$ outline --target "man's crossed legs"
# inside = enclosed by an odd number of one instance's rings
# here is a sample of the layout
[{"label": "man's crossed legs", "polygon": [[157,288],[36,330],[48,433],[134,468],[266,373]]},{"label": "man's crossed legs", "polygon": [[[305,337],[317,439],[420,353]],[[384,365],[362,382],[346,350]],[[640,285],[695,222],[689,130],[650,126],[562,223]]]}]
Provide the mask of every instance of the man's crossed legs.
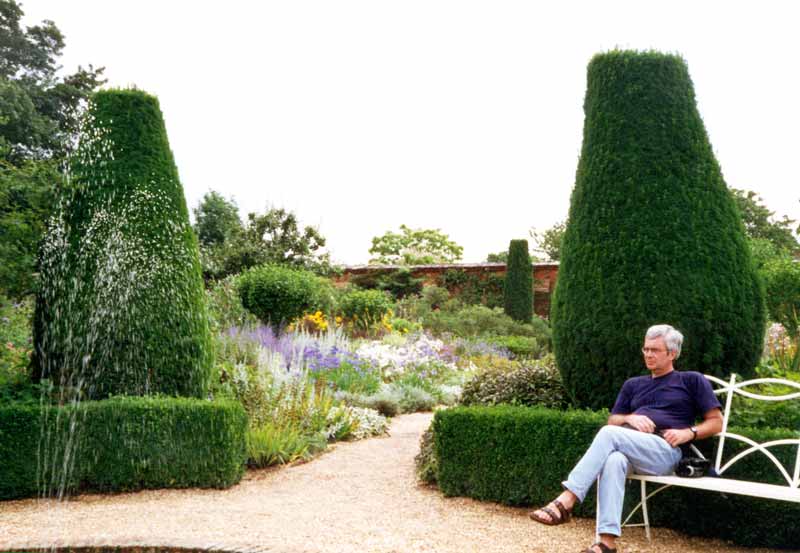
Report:
[{"label": "man's crossed legs", "polygon": [[[598,532],[606,551],[612,551],[617,537],[621,534],[621,521],[625,482],[629,472],[651,475],[671,474],[681,457],[681,448],[673,448],[663,439],[657,435],[612,425],[607,425],[602,428],[595,437],[590,447],[563,483],[565,490],[549,507],[554,516],[541,509],[532,513],[532,517],[541,522],[557,523],[564,516],[557,507],[556,500],[569,512],[577,501],[583,501],[590,488],[599,478]],[[596,545],[594,551],[604,553],[604,549]]]}]

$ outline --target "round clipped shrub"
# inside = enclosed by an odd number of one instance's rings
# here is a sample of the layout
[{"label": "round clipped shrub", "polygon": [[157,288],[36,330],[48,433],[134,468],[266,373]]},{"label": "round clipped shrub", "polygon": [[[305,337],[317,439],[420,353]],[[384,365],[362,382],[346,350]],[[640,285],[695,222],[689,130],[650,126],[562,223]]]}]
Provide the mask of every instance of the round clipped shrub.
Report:
[{"label": "round clipped shrub", "polygon": [[339,298],[339,309],[343,316],[349,319],[356,318],[371,321],[378,321],[387,313],[392,309],[393,304],[389,295],[385,292],[378,290],[361,290],[355,289],[347,292]]},{"label": "round clipped shrub", "polygon": [[530,322],[533,314],[533,281],[531,260],[528,250],[528,241],[524,240],[511,240],[509,248],[506,277],[504,283],[504,307],[505,313],[515,320],[521,322]]},{"label": "round clipped shrub", "polygon": [[764,294],[750,257],[740,215],[722,176],[697,108],[687,65],[680,57],[653,52],[614,51],[593,57],[588,67],[583,144],[562,249],[559,276],[551,307],[554,349],[567,391],[577,406],[596,408],[611,406],[624,380],[644,370],[640,349],[648,326],[667,322],[685,333],[685,343],[676,367],[722,376],[735,372],[745,377],[751,376],[760,354],[765,323]]},{"label": "round clipped shrub", "polygon": [[316,307],[320,293],[320,282],[318,277],[309,271],[278,265],[262,265],[247,270],[238,277],[236,285],[243,306],[265,324],[272,326],[277,331],[283,325]]},{"label": "round clipped shrub", "polygon": [[91,399],[115,394],[141,395],[152,393],[203,397],[207,390],[213,358],[212,344],[195,235],[189,223],[188,211],[157,99],[139,90],[110,90],[98,92],[91,101],[76,153],[72,156],[64,207],[50,227],[41,250],[41,282],[34,319],[34,378],[48,378]]}]

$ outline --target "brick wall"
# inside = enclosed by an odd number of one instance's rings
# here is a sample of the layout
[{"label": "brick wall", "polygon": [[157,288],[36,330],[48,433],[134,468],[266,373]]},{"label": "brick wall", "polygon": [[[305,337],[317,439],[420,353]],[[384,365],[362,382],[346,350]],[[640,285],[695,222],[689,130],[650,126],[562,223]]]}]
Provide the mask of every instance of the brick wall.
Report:
[{"label": "brick wall", "polygon": [[[345,267],[343,273],[339,276],[334,278],[334,283],[338,286],[344,286],[352,276],[373,273],[387,273],[403,268],[410,268],[413,278],[424,278],[424,285],[436,285],[443,274],[449,270],[460,270],[483,277],[491,274],[504,275],[506,271],[506,265],[502,263],[479,263],[475,264],[453,264],[402,266],[392,265],[365,265]],[[534,283],[534,312],[541,317],[549,318],[550,299],[556,283],[558,268],[558,262],[532,264],[532,268]]]}]

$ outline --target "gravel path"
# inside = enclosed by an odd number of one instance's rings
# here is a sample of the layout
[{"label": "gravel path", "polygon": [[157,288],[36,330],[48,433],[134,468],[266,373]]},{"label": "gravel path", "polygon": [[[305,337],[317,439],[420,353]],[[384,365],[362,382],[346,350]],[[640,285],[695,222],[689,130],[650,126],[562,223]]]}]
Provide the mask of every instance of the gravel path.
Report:
[{"label": "gravel path", "polygon": [[[162,490],[113,495],[86,495],[58,504],[29,500],[0,503],[0,550],[59,545],[157,545],[287,553],[306,552],[369,552],[392,553],[431,552],[580,552],[593,540],[593,521],[581,520],[558,527],[545,527],[527,519],[527,510],[460,498],[444,498],[438,491],[418,484],[415,480],[413,459],[418,450],[419,438],[430,422],[431,414],[412,414],[395,418],[391,427],[391,436],[341,444],[311,462],[283,468],[249,471],[242,483],[228,490]],[[741,549],[717,541],[686,538],[670,530],[656,529],[654,541],[647,543],[641,529],[630,529],[620,543],[620,552],[712,552],[741,553]],[[769,551],[752,549],[751,553]]]}]

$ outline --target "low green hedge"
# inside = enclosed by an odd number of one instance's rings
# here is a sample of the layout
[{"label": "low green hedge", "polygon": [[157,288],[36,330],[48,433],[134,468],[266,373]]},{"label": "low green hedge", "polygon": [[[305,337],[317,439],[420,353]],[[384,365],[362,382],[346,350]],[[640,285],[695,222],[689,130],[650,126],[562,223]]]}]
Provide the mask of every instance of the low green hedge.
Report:
[{"label": "low green hedge", "polygon": [[[435,415],[434,426],[439,486],[445,495],[470,497],[513,505],[542,505],[561,492],[561,483],[589,446],[595,434],[606,423],[607,413],[586,411],[560,411],[547,409],[504,406],[489,407],[479,406],[440,410]],[[800,519],[800,504],[673,487],[662,492],[648,502],[651,524],[673,528],[691,535],[727,539],[739,545],[784,548],[797,547],[796,521]],[[725,476],[779,484],[782,478],[773,464],[763,454],[757,453],[740,460]],[[761,442],[784,437],[793,432],[785,429],[731,429],[739,433]],[[779,447],[770,449],[784,464],[793,468],[797,447]],[[575,511],[578,516],[594,517],[595,494],[593,489]],[[631,482],[626,493],[625,515],[639,500],[639,482]],[[713,443],[708,441],[702,446],[709,457]],[[729,459],[734,450],[729,450],[727,442],[725,457]]]},{"label": "low green hedge", "polygon": [[[244,474],[246,414],[239,402],[225,401],[212,402],[185,398],[119,398],[84,402],[75,407],[49,407],[30,402],[0,406],[0,500],[57,493],[59,487],[67,491],[127,491],[147,488],[226,487],[237,483]],[[66,463],[72,466],[64,478],[65,452],[69,452]],[[76,430],[71,436],[66,430],[74,423]]]}]

